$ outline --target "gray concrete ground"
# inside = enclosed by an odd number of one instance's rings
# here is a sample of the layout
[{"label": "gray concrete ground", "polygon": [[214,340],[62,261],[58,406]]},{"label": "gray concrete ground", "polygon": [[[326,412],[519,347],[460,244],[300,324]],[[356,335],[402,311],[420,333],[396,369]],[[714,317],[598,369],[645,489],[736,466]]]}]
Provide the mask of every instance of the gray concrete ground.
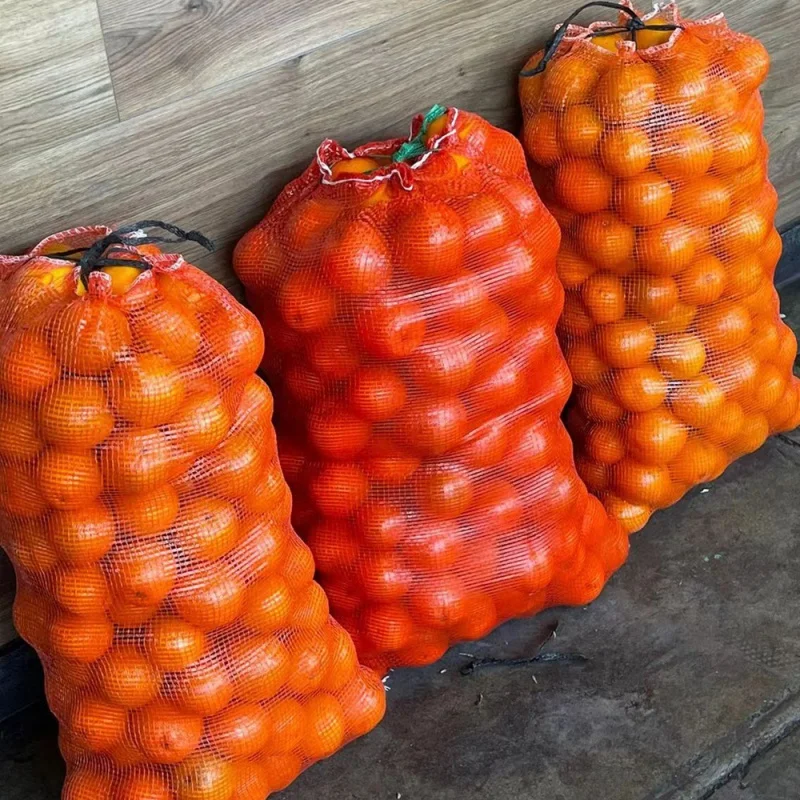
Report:
[{"label": "gray concrete ground", "polygon": [[[633,541],[631,557],[597,602],[588,609],[554,610],[533,619],[509,623],[483,641],[453,649],[437,666],[391,674],[387,719],[378,730],[303,774],[282,796],[286,800],[477,800],[704,800],[798,800],[800,796],[800,463],[800,448],[775,438],[756,453],[737,462],[717,482],[695,490],[675,507],[659,513]],[[45,710],[36,708],[0,728],[0,799],[5,800],[56,800],[62,769],[55,745],[55,726]],[[474,657],[524,655],[553,621],[559,621],[558,636],[544,647],[547,652],[581,653],[588,661],[487,668],[464,677],[458,669]],[[784,290],[783,310],[800,331],[800,283]]]}]

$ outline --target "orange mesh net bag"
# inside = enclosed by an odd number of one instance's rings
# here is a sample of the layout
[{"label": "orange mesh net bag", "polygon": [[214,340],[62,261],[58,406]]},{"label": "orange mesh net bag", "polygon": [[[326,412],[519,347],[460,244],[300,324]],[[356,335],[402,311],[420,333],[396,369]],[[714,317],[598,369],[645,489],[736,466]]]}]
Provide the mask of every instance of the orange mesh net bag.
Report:
[{"label": "orange mesh net bag", "polygon": [[[0,542],[12,560],[19,581],[13,616],[20,634],[35,647],[44,665],[47,699],[60,724],[60,748],[68,766],[63,800],[259,800],[290,783],[303,768],[371,729],[384,713],[385,694],[378,675],[359,665],[351,637],[329,617],[327,598],[314,580],[313,556],[290,525],[291,498],[277,459],[270,391],[254,373],[263,355],[263,335],[256,319],[217,283],[177,255],[165,254],[137,229],[154,224],[148,221],[113,232],[104,227],[82,228],[51,236],[23,257],[0,257]],[[166,225],[182,239],[202,237]]]},{"label": "orange mesh net bag", "polygon": [[544,50],[533,56],[520,77],[525,146],[537,187],[563,230],[557,270],[567,293],[559,333],[576,387],[566,424],[575,441],[578,472],[629,533],[641,529],[653,511],[676,502],[691,486],[717,478],[734,459],[759,447],[770,434],[794,428],[800,423],[800,385],[792,372],[797,349],[796,337],[780,318],[772,276],[782,248],[774,223],[777,196],[767,177],[768,148],[762,134],[763,108],[759,91],[770,61],[759,41],[730,30],[721,14],[698,22],[681,18],[674,4],[642,18],[626,4],[589,3],[621,9],[620,23],[596,22],[584,27],[564,23]]},{"label": "orange mesh net bag", "polygon": [[265,329],[268,346],[264,365],[276,395],[276,416],[281,460],[295,499],[295,526],[311,547],[336,618],[353,634],[360,657],[377,668],[432,663],[455,641],[479,638],[506,619],[558,604],[583,604],[593,600],[627,553],[626,536],[588,493],[574,468],[571,443],[559,418],[572,386],[554,331],[564,297],[554,269],[560,231],[532,188],[520,143],[478,116],[454,109],[435,108],[414,120],[410,138],[365,144],[351,153],[332,140],[324,141],[306,172],[286,187],[265,219],[238,243],[233,264]]}]

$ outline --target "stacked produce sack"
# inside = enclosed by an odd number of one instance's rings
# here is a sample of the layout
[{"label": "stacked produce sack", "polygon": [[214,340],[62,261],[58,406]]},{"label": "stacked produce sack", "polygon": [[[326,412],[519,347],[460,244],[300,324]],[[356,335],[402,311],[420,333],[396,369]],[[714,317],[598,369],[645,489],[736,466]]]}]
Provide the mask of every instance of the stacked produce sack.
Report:
[{"label": "stacked produce sack", "polygon": [[620,22],[560,26],[547,48],[530,59],[520,80],[525,146],[536,184],[563,231],[557,270],[567,294],[559,332],[576,387],[566,425],[575,439],[579,474],[629,532],[640,530],[654,510],[672,504],[692,486],[716,478],[735,459],[758,448],[771,433],[791,429],[800,424],[800,385],[791,373],[798,345],[792,331],[781,322],[772,278],[782,245],[774,224],[777,196],[767,177],[767,146],[762,134],[763,108],[758,89],[769,69],[768,55],[759,41],[730,30],[721,15],[697,21],[682,19],[674,5],[642,18],[626,4],[620,4]]},{"label": "stacked produce sack", "polygon": [[289,524],[291,501],[276,454],[270,391],[254,372],[263,356],[263,336],[255,318],[208,275],[130,232],[113,234],[106,228],[81,228],[48,238],[24,257],[0,257],[0,542],[13,561],[19,585],[13,615],[20,634],[35,647],[44,665],[48,703],[60,722],[60,746],[68,768],[63,800],[259,800],[288,784],[303,768],[371,729],[384,714],[384,690],[376,674],[359,665],[350,636],[330,618],[325,594],[314,580],[314,558]]},{"label": "stacked produce sack", "polygon": [[480,638],[502,621],[552,605],[588,603],[627,555],[626,536],[587,492],[574,468],[571,443],[559,418],[572,386],[554,331],[564,297],[554,269],[560,231],[533,189],[519,142],[472,113],[438,107],[414,121],[410,138],[366,144],[351,152],[327,139],[304,174],[286,187],[265,219],[238,244],[233,263],[267,335],[265,367],[276,395],[276,417],[281,460],[294,496],[295,524],[312,549],[336,618],[353,634],[360,656],[381,670],[391,665],[421,665],[438,659],[453,641]]}]

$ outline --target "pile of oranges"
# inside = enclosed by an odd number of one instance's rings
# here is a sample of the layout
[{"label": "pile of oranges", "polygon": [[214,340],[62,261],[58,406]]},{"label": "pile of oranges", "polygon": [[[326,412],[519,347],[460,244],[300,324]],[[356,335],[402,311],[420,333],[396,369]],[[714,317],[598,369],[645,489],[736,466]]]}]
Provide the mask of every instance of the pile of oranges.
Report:
[{"label": "pile of oranges", "polygon": [[[566,425],[575,439],[578,471],[591,489],[630,533],[641,528],[654,510],[672,504],[692,486],[719,476],[732,460],[759,447],[770,434],[800,424],[800,385],[791,375],[798,344],[791,330],[781,322],[772,280],[782,243],[773,223],[778,198],[767,179],[767,146],[762,135],[763,109],[758,89],[769,68],[768,56],[759,41],[731,32],[721,17],[694,23],[674,13],[674,17],[645,17],[645,22],[675,24],[675,31],[640,30],[634,34],[601,35],[610,22],[572,28],[541,72],[519,80],[525,122],[524,142],[537,186],[564,233],[557,270],[567,293],[559,333],[576,387]],[[531,69],[542,61],[538,52],[527,65]]]},{"label": "pile of oranges", "polygon": [[182,260],[148,245],[115,253],[141,263],[92,272],[83,285],[74,266],[55,254],[93,243],[110,231],[84,228],[52,237],[26,256],[0,259],[0,536],[19,576],[14,618],[19,632],[36,648],[44,664],[48,702],[61,723],[60,744],[68,769],[64,800],[259,800],[288,784],[305,766],[336,751],[347,741],[370,730],[383,716],[385,692],[376,674],[359,665],[352,639],[329,616],[326,596],[314,579],[314,559],[290,525],[291,499],[277,459],[270,392],[254,373],[263,355],[263,335],[255,319],[216,282]]},{"label": "pile of oranges", "polygon": [[400,140],[364,145],[351,154],[327,140],[307,172],[284,191],[265,220],[238,244],[233,264],[265,329],[268,344],[265,365],[276,393],[277,427],[282,464],[295,499],[295,525],[311,547],[335,617],[353,634],[360,657],[377,668],[432,663],[455,641],[479,638],[507,618],[536,612],[546,606],[589,603],[626,556],[627,542],[621,529],[587,493],[574,468],[571,445],[559,418],[572,386],[555,334],[563,294],[554,269],[560,232],[531,185],[520,143],[474,114],[444,109],[435,120],[416,121],[410,141],[421,144],[417,156],[403,161]]}]

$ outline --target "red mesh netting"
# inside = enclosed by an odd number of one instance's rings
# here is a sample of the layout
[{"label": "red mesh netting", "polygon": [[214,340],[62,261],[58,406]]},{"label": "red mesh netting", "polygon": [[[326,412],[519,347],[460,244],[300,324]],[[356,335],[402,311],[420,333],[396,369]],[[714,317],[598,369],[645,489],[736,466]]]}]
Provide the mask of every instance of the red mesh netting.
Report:
[{"label": "red mesh netting", "polygon": [[[609,512],[631,532],[643,527],[653,510],[673,504],[693,485],[716,478],[734,459],[759,447],[771,433],[791,429],[800,424],[800,383],[791,375],[797,349],[795,335],[781,320],[772,280],[782,243],[773,223],[778,198],[767,178],[768,147],[762,135],[763,108],[758,88],[768,72],[769,56],[757,40],[730,30],[721,15],[698,21],[683,19],[673,4],[644,18],[646,24],[672,26],[674,30],[621,31],[614,23],[596,22],[585,28],[572,25],[541,73],[520,79],[525,144],[537,186],[564,233],[557,269],[567,292],[559,333],[576,387],[566,425],[575,439],[578,471]],[[526,65],[532,69],[543,59],[540,51]]]},{"label": "red mesh netting", "polygon": [[313,579],[314,559],[290,525],[291,499],[277,459],[270,391],[254,373],[263,355],[263,337],[256,320],[217,283],[177,255],[164,254],[151,244],[114,246],[112,255],[122,263],[90,273],[85,286],[79,268],[55,254],[89,246],[111,232],[105,228],[82,228],[49,237],[24,257],[0,257],[0,542],[12,560],[19,581],[13,616],[20,634],[35,647],[44,665],[48,703],[60,722],[60,747],[68,768],[64,800],[258,800],[290,783],[303,768],[371,729],[383,715],[385,696],[378,676],[358,663],[352,640],[329,616],[326,595]]},{"label": "red mesh netting", "polygon": [[324,141],[308,170],[284,190],[265,219],[238,244],[233,263],[267,335],[265,367],[276,394],[280,458],[294,495],[297,529],[310,545],[336,618],[353,634],[360,656],[377,667],[430,664],[454,641],[479,638],[504,620],[559,604],[582,604],[594,599],[628,552],[625,536],[589,495],[574,468],[571,443],[559,418],[572,384],[554,332],[564,297],[554,269],[560,231],[533,189],[519,142],[474,114],[440,108],[413,122],[411,139],[370,143],[350,153],[333,141]]}]

